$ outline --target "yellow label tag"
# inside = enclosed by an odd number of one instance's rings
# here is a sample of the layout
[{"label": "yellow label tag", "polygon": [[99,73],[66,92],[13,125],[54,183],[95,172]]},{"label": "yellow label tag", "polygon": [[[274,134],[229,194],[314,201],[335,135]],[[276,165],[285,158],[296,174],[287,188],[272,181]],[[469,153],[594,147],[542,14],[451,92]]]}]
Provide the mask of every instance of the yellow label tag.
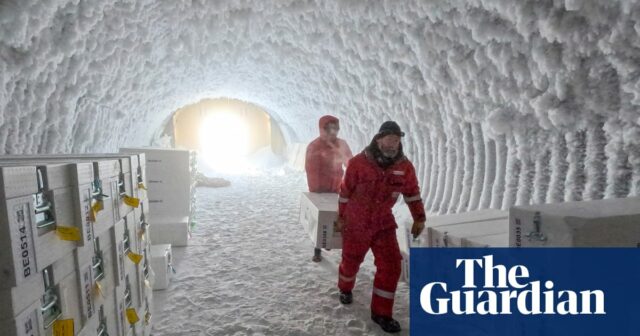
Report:
[{"label": "yellow label tag", "polygon": [[100,282],[98,281],[96,281],[95,290],[96,294],[100,295],[103,298],[105,298],[104,291],[103,293],[103,288]]},{"label": "yellow label tag", "polygon": [[145,324],[148,325],[149,325],[151,319],[151,315],[152,316],[150,312],[146,312],[145,317]]},{"label": "yellow label tag", "polygon": [[134,324],[138,322],[139,321],[139,317],[135,308],[128,308],[127,307],[126,312],[127,319],[130,324]]},{"label": "yellow label tag", "polygon": [[142,255],[131,252],[128,252],[127,255],[129,259],[137,265],[138,264],[139,264],[143,257]]},{"label": "yellow label tag", "polygon": [[140,240],[145,241],[145,231],[146,230],[142,229],[140,231],[139,229],[138,235]]},{"label": "yellow label tag", "polygon": [[129,195],[124,195],[123,200],[125,204],[131,207],[138,208],[140,203],[140,199],[133,197],[127,196]]},{"label": "yellow label tag", "polygon": [[91,208],[91,221],[94,222],[95,222],[97,218],[97,214],[104,209],[104,206],[103,201],[99,200],[98,200],[94,202]]},{"label": "yellow label tag", "polygon": [[79,228],[75,227],[58,226],[56,230],[56,232],[58,236],[61,240],[70,241],[80,241],[81,239],[81,232]]},{"label": "yellow label tag", "polygon": [[74,320],[72,319],[67,319],[63,320],[56,320],[53,325],[53,336],[73,336],[74,334]]},{"label": "yellow label tag", "polygon": [[144,184],[145,183],[138,183],[138,188],[140,189],[147,190],[147,189]]}]

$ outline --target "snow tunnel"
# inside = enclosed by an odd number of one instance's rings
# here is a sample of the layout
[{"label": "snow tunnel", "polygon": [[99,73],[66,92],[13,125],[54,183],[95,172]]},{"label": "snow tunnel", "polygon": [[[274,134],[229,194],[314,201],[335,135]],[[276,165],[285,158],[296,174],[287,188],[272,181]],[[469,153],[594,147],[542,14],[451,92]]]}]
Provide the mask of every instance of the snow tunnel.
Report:
[{"label": "snow tunnel", "polygon": [[[216,167],[220,156],[238,161],[256,153],[268,167],[245,170],[231,164],[220,176],[232,172],[232,187],[198,191],[198,228],[193,234],[199,243],[174,252],[182,259],[171,293],[159,295],[154,327],[155,335],[265,335],[368,334],[377,328],[363,318],[369,312],[348,312],[334,306],[335,275],[310,264],[308,237],[298,228],[299,194],[306,189],[303,158],[306,145],[318,136],[318,119],[325,114],[340,119],[340,135],[356,154],[364,149],[384,121],[395,120],[404,131],[403,150],[414,165],[427,214],[443,215],[490,209],[506,211],[511,206],[640,197],[640,1],[555,0],[367,1],[263,1],[3,0],[0,5],[0,149],[6,155],[114,153],[123,147],[180,147],[200,151],[200,160]],[[407,303],[396,307],[401,324],[408,326]],[[339,262],[339,252],[326,257]],[[397,295],[408,298],[408,287]],[[306,297],[314,307],[305,306]]]}]

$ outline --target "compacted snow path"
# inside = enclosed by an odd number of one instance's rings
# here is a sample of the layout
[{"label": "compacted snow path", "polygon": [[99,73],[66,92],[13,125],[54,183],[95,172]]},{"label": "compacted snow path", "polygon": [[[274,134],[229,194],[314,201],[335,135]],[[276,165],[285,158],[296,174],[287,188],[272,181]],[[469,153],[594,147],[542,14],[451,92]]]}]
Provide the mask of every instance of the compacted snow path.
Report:
[{"label": "compacted snow path", "polygon": [[[340,251],[323,252],[324,262],[317,264],[311,262],[313,245],[298,221],[300,193],[306,189],[305,174],[291,172],[284,175],[272,174],[231,178],[231,187],[215,189],[199,188],[197,192],[198,222],[189,247],[174,248],[176,275],[167,291],[155,291],[154,324],[154,335],[385,335],[370,319],[369,307],[371,286],[375,268],[370,252],[362,267],[354,293],[354,304],[345,307],[339,303],[336,285]],[[399,283],[394,314],[404,329],[400,335],[409,335],[408,286],[404,283]]]}]

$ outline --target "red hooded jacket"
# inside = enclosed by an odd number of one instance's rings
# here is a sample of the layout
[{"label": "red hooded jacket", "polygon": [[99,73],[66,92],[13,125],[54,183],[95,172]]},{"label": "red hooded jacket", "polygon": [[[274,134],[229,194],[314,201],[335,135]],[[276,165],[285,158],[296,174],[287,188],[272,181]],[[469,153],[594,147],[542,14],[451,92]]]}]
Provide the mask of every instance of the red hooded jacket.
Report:
[{"label": "red hooded jacket", "polygon": [[353,155],[346,141],[338,138],[334,141],[330,141],[324,129],[327,124],[332,122],[339,123],[338,118],[328,115],[324,115],[319,121],[320,136],[314,140],[308,145],[306,153],[305,169],[307,174],[308,187],[310,192],[318,192],[339,193],[341,181],[344,172],[343,167]]}]

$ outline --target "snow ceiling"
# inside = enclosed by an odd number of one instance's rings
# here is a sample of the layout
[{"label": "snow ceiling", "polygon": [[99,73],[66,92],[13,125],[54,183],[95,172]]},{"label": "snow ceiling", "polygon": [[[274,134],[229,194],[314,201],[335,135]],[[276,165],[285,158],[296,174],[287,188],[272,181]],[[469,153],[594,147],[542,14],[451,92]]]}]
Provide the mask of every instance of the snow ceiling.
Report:
[{"label": "snow ceiling", "polygon": [[397,119],[406,132],[405,149],[417,168],[429,210],[442,213],[519,204],[640,195],[640,3],[636,1],[549,1],[323,0],[163,1],[139,0],[0,0],[0,148],[6,153],[84,152],[115,151],[121,145],[144,145],[151,142],[174,110],[205,98],[227,97],[244,100],[265,108],[282,127],[289,142],[307,142],[317,135],[317,117],[331,113],[341,118],[342,136],[359,152],[384,120]]}]

